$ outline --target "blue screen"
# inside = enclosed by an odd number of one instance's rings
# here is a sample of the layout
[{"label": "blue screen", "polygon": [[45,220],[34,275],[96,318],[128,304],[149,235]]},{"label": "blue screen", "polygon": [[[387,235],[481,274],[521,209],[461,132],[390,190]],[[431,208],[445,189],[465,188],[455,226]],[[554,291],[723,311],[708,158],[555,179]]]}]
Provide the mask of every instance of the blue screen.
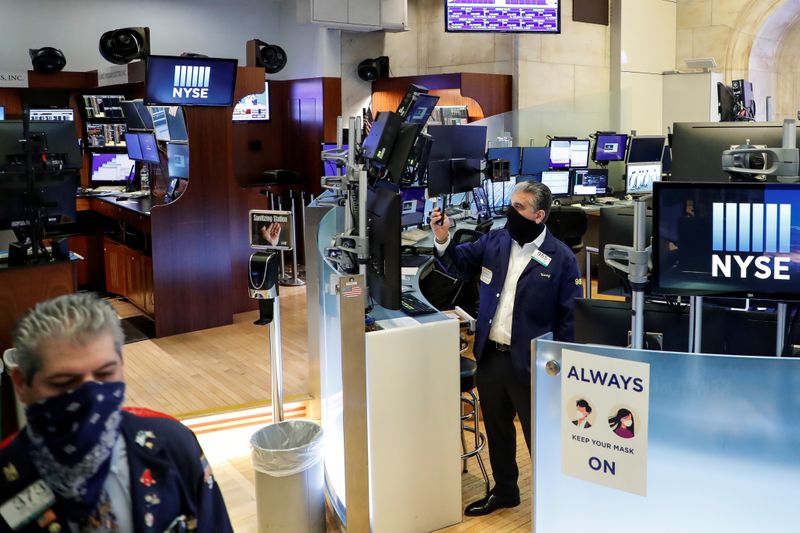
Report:
[{"label": "blue screen", "polygon": [[550,147],[526,147],[522,149],[521,174],[527,176],[535,176],[548,169],[550,162]]},{"label": "blue screen", "polygon": [[189,178],[189,150],[188,145],[183,144],[167,143],[168,167],[169,178]]},{"label": "blue screen", "polygon": [[520,169],[522,149],[519,147],[504,147],[502,148],[492,148],[488,149],[486,158],[489,160],[500,159],[509,161],[509,176],[516,176],[520,174]]},{"label": "blue screen", "polygon": [[401,198],[401,225],[405,227],[423,224],[425,206],[426,202],[425,195],[425,187],[414,187],[410,188],[404,188],[400,190]]},{"label": "blue screen", "polygon": [[669,182],[655,184],[654,207],[654,259],[656,285],[662,292],[685,295],[734,295],[761,298],[800,299],[800,188],[800,184],[713,184]]},{"label": "blue screen", "polygon": [[138,134],[142,155],[142,161],[153,163],[158,163],[160,160],[156,140],[153,134],[147,133]]},{"label": "blue screen", "polygon": [[127,146],[128,157],[133,160],[142,160],[143,156],[138,134],[127,132],[125,135],[126,146]]},{"label": "blue screen", "polygon": [[595,143],[594,161],[621,161],[625,159],[627,143],[627,134],[598,134]]},{"label": "blue screen", "polygon": [[232,106],[233,102],[233,95],[236,77],[237,59],[227,59],[194,58],[161,56],[149,56],[147,63],[147,70],[145,88],[145,102],[150,105]]},{"label": "blue screen", "polygon": [[4,106],[0,106],[0,120],[5,120],[5,108]]}]

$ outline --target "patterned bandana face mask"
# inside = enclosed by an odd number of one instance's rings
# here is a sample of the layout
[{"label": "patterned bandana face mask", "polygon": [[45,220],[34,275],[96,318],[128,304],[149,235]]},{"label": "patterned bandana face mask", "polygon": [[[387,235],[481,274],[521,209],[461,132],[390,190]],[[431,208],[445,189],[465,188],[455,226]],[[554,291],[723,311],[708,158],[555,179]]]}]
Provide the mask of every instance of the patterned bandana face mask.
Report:
[{"label": "patterned bandana face mask", "polygon": [[39,473],[52,490],[63,499],[69,500],[75,517],[88,514],[95,508],[102,492],[103,485],[110,469],[112,450],[120,432],[121,408],[123,402],[125,386],[122,382],[102,383],[88,381],[75,390],[32,404],[25,409],[28,422],[26,431],[31,441],[31,458]]}]

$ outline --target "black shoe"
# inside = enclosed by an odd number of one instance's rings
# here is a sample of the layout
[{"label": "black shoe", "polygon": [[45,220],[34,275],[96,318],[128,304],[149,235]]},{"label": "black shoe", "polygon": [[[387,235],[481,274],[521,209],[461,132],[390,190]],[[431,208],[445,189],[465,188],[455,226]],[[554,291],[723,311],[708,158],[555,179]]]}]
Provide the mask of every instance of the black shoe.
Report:
[{"label": "black shoe", "polygon": [[512,497],[496,495],[493,489],[486,497],[471,503],[466,507],[464,515],[469,516],[483,516],[491,513],[500,508],[509,508],[518,506],[520,502],[519,494]]}]

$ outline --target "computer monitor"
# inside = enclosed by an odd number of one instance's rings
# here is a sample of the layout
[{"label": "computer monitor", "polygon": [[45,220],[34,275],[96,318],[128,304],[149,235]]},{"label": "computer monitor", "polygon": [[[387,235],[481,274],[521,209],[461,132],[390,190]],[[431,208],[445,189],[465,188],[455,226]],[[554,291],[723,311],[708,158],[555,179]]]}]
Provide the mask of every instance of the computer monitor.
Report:
[{"label": "computer monitor", "polygon": [[0,120],[5,120],[5,106],[1,105],[0,106]]},{"label": "computer monitor", "polygon": [[481,184],[481,159],[477,158],[463,158],[459,159],[454,159],[450,160],[451,166],[452,192],[457,193],[470,192]]},{"label": "computer monitor", "polygon": [[420,85],[410,84],[395,113],[399,115],[401,119],[405,119],[409,112],[416,97],[421,94],[428,94],[428,89]]},{"label": "computer monitor", "polygon": [[549,141],[550,154],[549,167],[553,169],[558,169],[562,168],[567,169],[570,167],[570,156],[571,152],[570,147],[571,147],[570,140],[556,140],[554,139]]},{"label": "computer monitor", "polygon": [[[672,169],[670,181],[694,182],[730,182],[729,174],[721,168],[721,155],[724,150],[729,150],[733,146],[743,145],[749,140],[750,144],[778,148],[782,146],[782,124],[762,122],[729,122],[715,123],[675,123],[672,140]],[[767,182],[777,182],[776,177],[767,175]]]},{"label": "computer monitor", "polygon": [[189,179],[189,147],[187,144],[179,143],[167,143],[168,170],[169,178],[180,178]]},{"label": "computer monitor", "polygon": [[541,183],[548,186],[551,191],[553,197],[563,197],[571,195],[570,186],[570,172],[567,170],[560,171],[558,170],[542,172]]},{"label": "computer monitor", "polygon": [[433,144],[428,160],[434,160],[458,158],[476,158],[483,159],[486,152],[487,127],[480,125],[430,125],[427,133],[433,137]]},{"label": "computer monitor", "polygon": [[402,123],[402,118],[398,113],[388,112],[379,112],[374,120],[369,133],[362,143],[362,153],[364,158],[376,164],[383,165],[388,161],[390,155]]},{"label": "computer monitor", "polygon": [[657,163],[638,163],[640,164],[628,163],[626,170],[626,192],[632,195],[653,193],[653,183],[661,181],[662,173],[661,162]]},{"label": "computer monitor", "polygon": [[116,154],[92,153],[91,187],[115,185],[126,185],[132,174],[135,166],[135,162],[129,158],[127,154]]},{"label": "computer monitor", "polygon": [[385,164],[386,172],[386,179],[398,185],[401,183],[407,167],[413,160],[412,156],[417,138],[421,131],[423,124],[409,122],[405,122],[400,125],[399,131],[391,147],[388,158]]},{"label": "computer monitor", "polygon": [[601,163],[613,161],[622,161],[625,159],[627,143],[628,138],[626,134],[606,133],[597,133],[592,159],[596,162]]},{"label": "computer monitor", "polygon": [[657,184],[654,194],[655,221],[653,250],[654,284],[661,292],[680,295],[725,296],[781,300],[800,300],[800,206],[800,184],[738,183],[673,183]]},{"label": "computer monitor", "polygon": [[130,159],[135,161],[142,160],[143,157],[142,150],[139,140],[138,134],[132,133],[128,131],[125,134],[125,138],[127,153]]},{"label": "computer monitor", "polygon": [[590,140],[586,139],[570,140],[570,161],[569,168],[588,168],[590,150]]},{"label": "computer monitor", "polygon": [[433,197],[452,193],[452,188],[451,167],[450,160],[445,160],[429,161],[427,167],[427,187],[429,196]]},{"label": "computer monitor", "polygon": [[425,197],[425,187],[409,187],[400,189],[401,203],[401,227],[406,228],[421,225],[424,220],[426,198]]},{"label": "computer monitor", "polygon": [[34,122],[43,121],[74,121],[74,111],[70,108],[66,108],[64,109],[29,109],[29,120]]},{"label": "computer monitor", "polygon": [[[79,169],[84,165],[74,122],[56,122],[44,121],[29,124],[29,134],[43,139],[46,147],[47,160],[60,161],[62,169]],[[19,120],[7,120],[0,122],[0,169],[5,166],[24,166],[25,159],[23,150],[19,140],[23,138],[23,123]]]},{"label": "computer monitor", "polygon": [[145,91],[145,101],[148,105],[179,106],[187,105],[196,106],[219,106],[224,107],[233,105],[233,99],[238,63],[236,59],[207,58],[149,55],[146,62]]},{"label": "computer monitor", "polygon": [[244,97],[238,102],[234,108],[232,118],[233,122],[262,122],[270,120],[269,82],[265,81],[263,92],[248,95]]},{"label": "computer monitor", "polygon": [[183,111],[180,106],[165,107],[159,106],[149,106],[148,108],[152,121],[156,139],[160,141],[188,141],[188,135]]},{"label": "computer monitor", "polygon": [[631,138],[627,158],[627,163],[653,163],[662,161],[664,147],[666,140],[666,136],[636,136]]},{"label": "computer monitor", "polygon": [[[130,159],[137,160],[149,163],[159,163],[160,159],[156,139],[153,133],[146,133],[142,132],[136,133],[128,132],[125,137],[128,144],[128,156]],[[130,144],[134,144],[133,148]]]},{"label": "computer monitor", "polygon": [[721,82],[717,82],[718,108],[720,116],[720,122],[732,122],[736,120],[736,98],[731,87],[728,86]]},{"label": "computer monitor", "polygon": [[522,147],[501,147],[499,148],[488,148],[486,155],[486,159],[491,161],[492,160],[500,159],[509,161],[509,177],[518,176],[521,172]]},{"label": "computer monitor", "polygon": [[662,159],[662,174],[671,174],[672,168],[672,150],[670,146],[665,146]]},{"label": "computer monitor", "polygon": [[550,147],[523,147],[522,153],[520,173],[524,176],[536,176],[549,169],[550,161]]},{"label": "computer monitor", "polygon": [[400,310],[401,304],[401,205],[400,194],[390,189],[381,187],[370,187],[367,196],[367,214],[369,230],[369,249],[370,257],[366,265],[369,296],[379,305],[388,309]]},{"label": "computer monitor", "polygon": [[28,184],[26,175],[22,172],[0,173],[0,230],[8,230],[22,225],[28,227],[35,206],[41,216],[39,223],[46,227],[72,223],[77,220],[77,214],[75,193],[80,183],[80,173],[74,170],[60,171],[57,175],[40,176],[34,184],[34,199],[28,195]]},{"label": "computer monitor", "polygon": [[577,169],[572,171],[573,195],[578,196],[594,196],[606,194],[608,183],[608,169]]},{"label": "computer monitor", "polygon": [[425,125],[429,120],[440,97],[435,95],[421,93],[417,93],[410,108],[404,118],[405,122],[409,123]]},{"label": "computer monitor", "polygon": [[152,131],[154,128],[152,117],[142,100],[123,101],[119,102],[125,119],[126,129],[129,131]]}]

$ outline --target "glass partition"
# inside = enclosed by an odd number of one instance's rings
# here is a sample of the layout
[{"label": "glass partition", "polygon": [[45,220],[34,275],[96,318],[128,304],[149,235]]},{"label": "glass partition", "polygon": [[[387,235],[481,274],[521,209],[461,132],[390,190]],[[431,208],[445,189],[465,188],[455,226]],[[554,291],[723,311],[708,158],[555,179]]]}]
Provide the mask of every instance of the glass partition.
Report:
[{"label": "glass partition", "polygon": [[[640,531],[650,533],[699,532],[787,532],[798,530],[795,506],[800,496],[800,359],[791,359],[660,352],[555,342],[542,339],[534,341],[533,389],[534,489],[533,525],[535,533]],[[566,370],[562,365],[562,350],[629,361],[649,364],[649,408],[646,479],[646,497],[587,482],[562,474],[562,380]],[[598,413],[594,423],[605,424],[604,413]]]}]

